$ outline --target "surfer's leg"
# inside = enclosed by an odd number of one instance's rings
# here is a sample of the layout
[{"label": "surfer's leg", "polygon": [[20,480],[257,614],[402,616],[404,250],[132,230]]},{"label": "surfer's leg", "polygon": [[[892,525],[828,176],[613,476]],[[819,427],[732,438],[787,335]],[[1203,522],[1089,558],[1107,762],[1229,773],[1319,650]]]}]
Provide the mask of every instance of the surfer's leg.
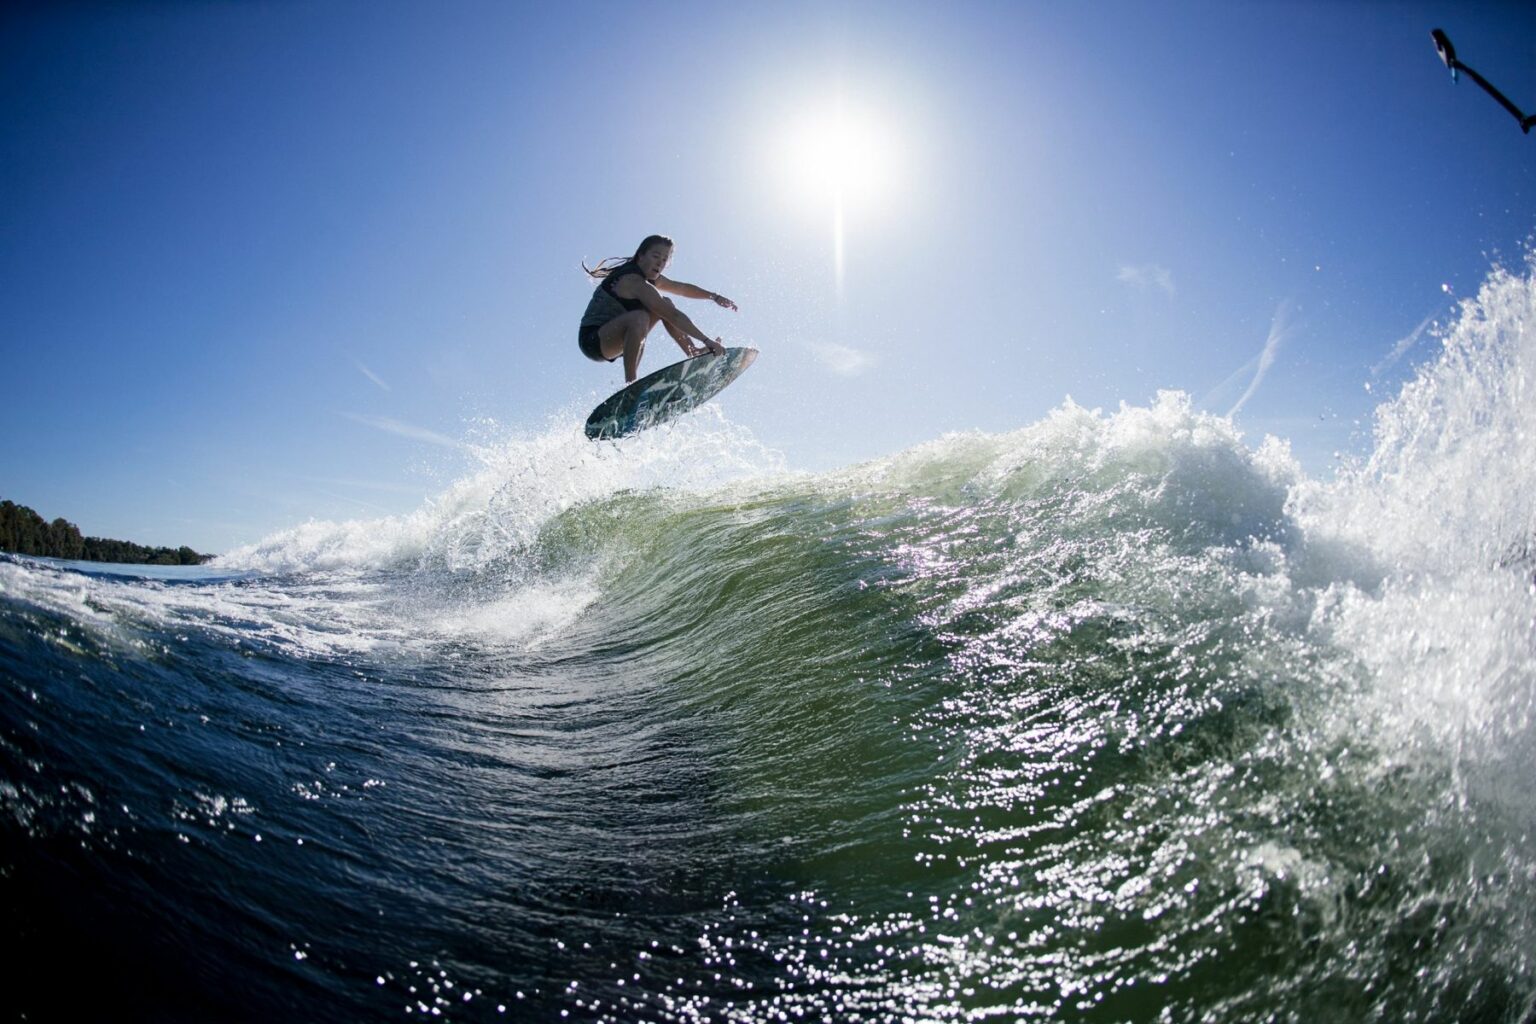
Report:
[{"label": "surfer's leg", "polygon": [[623,354],[626,383],[635,380],[646,337],[657,320],[644,310],[636,310],[621,315],[603,325],[599,330],[599,340],[604,357],[611,359]]}]

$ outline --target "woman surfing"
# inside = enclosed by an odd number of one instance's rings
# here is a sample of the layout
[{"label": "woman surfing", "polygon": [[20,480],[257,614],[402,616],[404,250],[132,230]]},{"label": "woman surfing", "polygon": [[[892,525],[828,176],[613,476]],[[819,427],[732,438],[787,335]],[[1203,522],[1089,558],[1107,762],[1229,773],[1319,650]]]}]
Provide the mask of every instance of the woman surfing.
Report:
[{"label": "woman surfing", "polygon": [[613,362],[623,355],[626,384],[635,381],[646,338],[659,321],[689,358],[708,352],[724,356],[725,349],[718,339],[708,338],[663,292],[687,298],[706,299],[735,312],[737,305],[726,297],[691,284],[669,280],[662,273],[673,255],[673,241],[665,236],[651,235],[644,239],[631,258],[613,257],[599,262],[595,268],[581,267],[598,283],[580,323],[578,342],[581,352],[592,360]]}]

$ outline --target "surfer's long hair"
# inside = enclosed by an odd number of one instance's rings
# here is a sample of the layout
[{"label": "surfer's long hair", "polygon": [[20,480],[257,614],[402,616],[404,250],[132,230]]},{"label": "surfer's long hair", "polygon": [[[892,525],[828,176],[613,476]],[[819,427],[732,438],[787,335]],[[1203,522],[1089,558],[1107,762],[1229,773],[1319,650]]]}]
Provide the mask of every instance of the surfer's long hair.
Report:
[{"label": "surfer's long hair", "polygon": [[640,243],[632,257],[610,257],[599,261],[595,267],[588,268],[583,259],[581,266],[591,279],[601,279],[607,277],[620,268],[636,261],[647,250],[656,244],[663,244],[670,248],[675,247],[672,239],[664,235],[654,234],[647,237]]}]

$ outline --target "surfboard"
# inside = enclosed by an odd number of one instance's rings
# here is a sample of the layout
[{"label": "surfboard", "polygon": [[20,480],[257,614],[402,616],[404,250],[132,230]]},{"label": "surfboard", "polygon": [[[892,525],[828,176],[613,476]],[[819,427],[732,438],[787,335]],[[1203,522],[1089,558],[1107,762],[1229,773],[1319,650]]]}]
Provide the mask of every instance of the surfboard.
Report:
[{"label": "surfboard", "polygon": [[743,373],[756,359],[759,350],[749,347],[727,348],[724,355],[707,354],[687,359],[660,369],[628,385],[597,406],[586,421],[585,432],[589,439],[598,440],[624,437],[660,424],[689,411],[713,397]]}]

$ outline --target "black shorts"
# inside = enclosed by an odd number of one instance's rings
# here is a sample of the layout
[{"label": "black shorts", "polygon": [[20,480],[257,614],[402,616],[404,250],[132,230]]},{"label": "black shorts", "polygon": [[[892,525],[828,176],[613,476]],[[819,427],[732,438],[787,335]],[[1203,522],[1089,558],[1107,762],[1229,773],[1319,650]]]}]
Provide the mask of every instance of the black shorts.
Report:
[{"label": "black shorts", "polygon": [[618,358],[617,356],[609,358],[602,355],[599,334],[600,326],[588,325],[579,328],[578,345],[582,353],[592,360],[612,362]]}]

